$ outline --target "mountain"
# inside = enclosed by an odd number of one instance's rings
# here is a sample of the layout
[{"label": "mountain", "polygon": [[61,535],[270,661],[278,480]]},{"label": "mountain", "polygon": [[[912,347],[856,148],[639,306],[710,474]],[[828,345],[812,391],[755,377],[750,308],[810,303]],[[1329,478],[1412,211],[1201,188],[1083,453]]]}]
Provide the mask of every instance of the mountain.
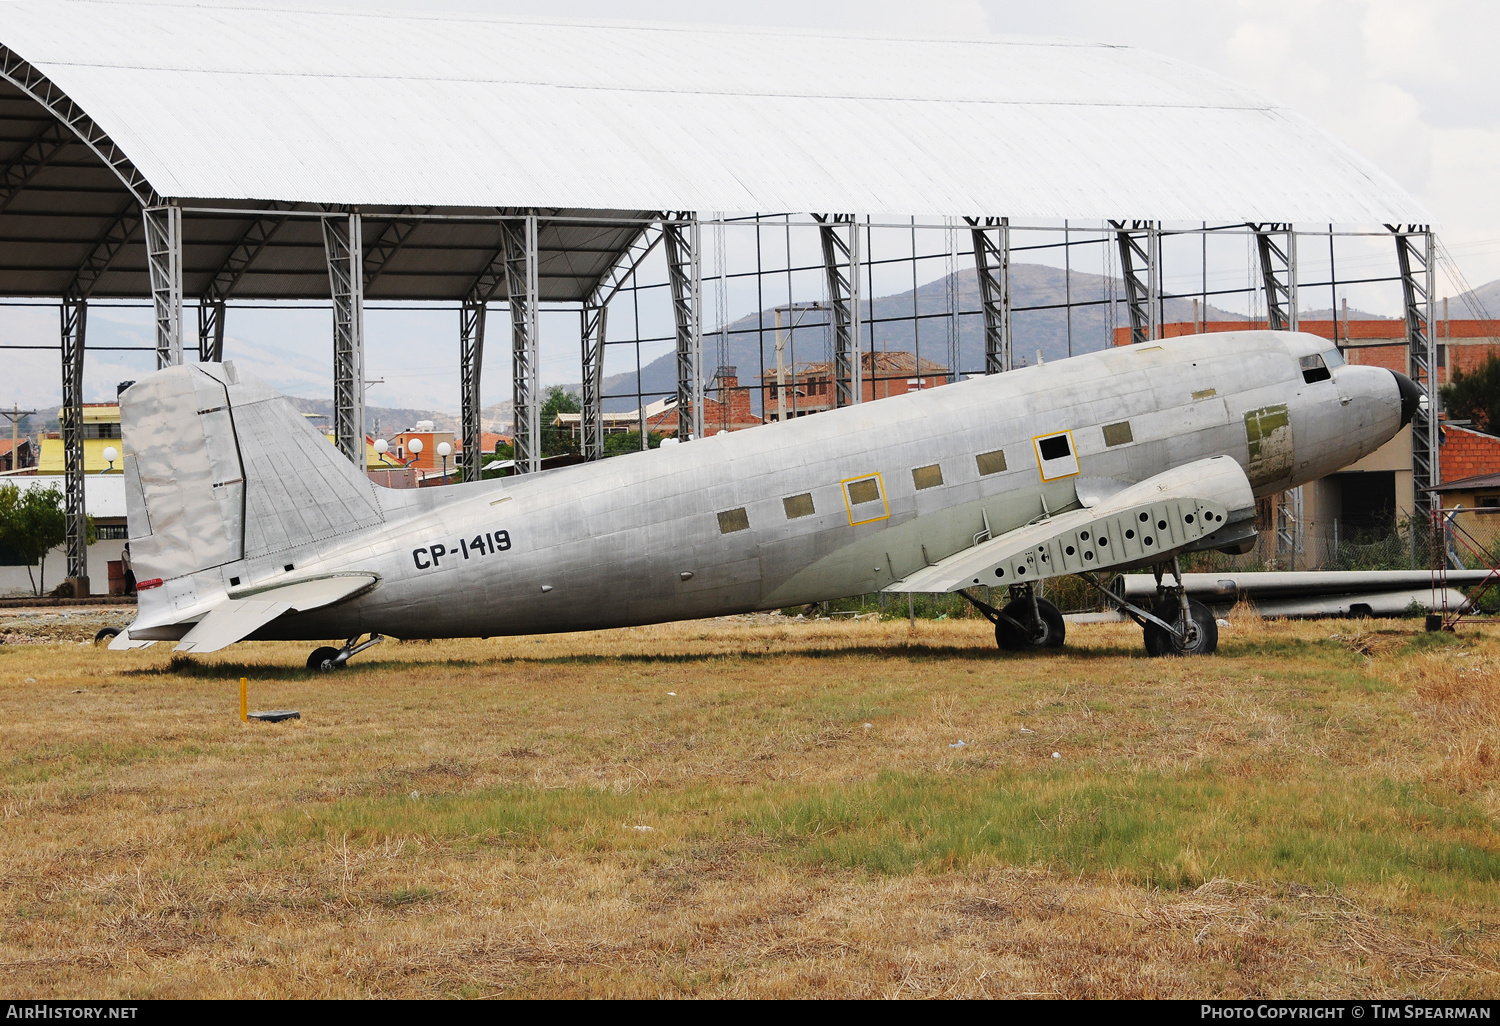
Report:
[{"label": "mountain", "polygon": [[[1070,297],[1075,305],[1071,315],[1072,353],[1099,351],[1109,346],[1112,329],[1129,325],[1122,280],[1076,271],[1067,276],[1061,268],[1013,262],[1011,269],[1013,354],[1018,366],[1035,362],[1038,351],[1048,361],[1069,355],[1069,314],[1059,307]],[[866,306],[866,325],[873,323],[874,346],[879,350],[916,351],[914,326],[913,311],[921,318],[921,357],[951,367],[948,328],[948,275],[915,289],[877,298]],[[775,371],[775,313],[768,309],[731,322],[722,360],[719,355],[722,333],[718,328],[704,335],[705,378],[719,363],[736,367],[741,385],[756,385],[764,367],[769,378]],[[966,373],[981,373],[984,365],[984,337],[976,272],[967,269],[956,274],[959,370]],[[787,334],[787,364],[831,361],[832,342],[826,314],[816,310],[806,315],[797,329]],[[641,390],[649,401],[676,390],[675,354],[669,353],[641,368]],[[606,377],[604,384],[605,408],[613,412],[637,409],[635,372]],[[1194,302],[1190,299],[1169,299],[1164,306],[1167,322],[1192,320]],[[1207,321],[1243,321],[1245,316],[1209,305],[1204,316]],[[1350,319],[1379,319],[1377,315],[1351,309]],[[1326,309],[1301,313],[1307,319],[1330,316]],[[752,406],[760,412],[760,389],[752,390]],[[864,329],[863,349],[870,348],[871,327]]]}]

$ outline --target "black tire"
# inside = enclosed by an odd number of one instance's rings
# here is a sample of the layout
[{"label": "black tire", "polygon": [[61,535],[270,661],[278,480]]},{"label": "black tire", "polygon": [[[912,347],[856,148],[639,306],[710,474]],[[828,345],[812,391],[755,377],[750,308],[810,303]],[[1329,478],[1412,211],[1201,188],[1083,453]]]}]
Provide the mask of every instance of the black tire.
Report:
[{"label": "black tire", "polygon": [[[1178,639],[1154,624],[1147,624],[1144,630],[1146,652],[1153,657],[1210,655],[1217,650],[1217,623],[1213,612],[1201,602],[1189,599],[1188,603],[1192,626],[1188,644],[1182,645]],[[1160,603],[1153,612],[1159,618],[1174,626],[1180,626],[1182,615],[1180,605],[1176,600],[1168,599]]]},{"label": "black tire", "polygon": [[122,632],[120,628],[107,627],[98,631],[95,636],[93,644],[97,647],[111,641]]},{"label": "black tire", "polygon": [[342,668],[343,664],[333,662],[340,650],[336,648],[326,646],[315,649],[309,656],[307,662],[308,669],[318,671],[329,671]]},{"label": "black tire", "polygon": [[[1065,640],[1065,622],[1060,611],[1055,605],[1044,599],[1037,599],[1037,610],[1041,618],[1041,623],[1032,625],[1030,635],[1024,634],[1009,622],[1002,620],[996,624],[996,641],[1001,650],[1014,651],[1062,647]],[[1029,599],[1015,599],[1008,603],[1002,610],[1006,615],[1024,624],[1029,623],[1032,617],[1031,603]]]}]

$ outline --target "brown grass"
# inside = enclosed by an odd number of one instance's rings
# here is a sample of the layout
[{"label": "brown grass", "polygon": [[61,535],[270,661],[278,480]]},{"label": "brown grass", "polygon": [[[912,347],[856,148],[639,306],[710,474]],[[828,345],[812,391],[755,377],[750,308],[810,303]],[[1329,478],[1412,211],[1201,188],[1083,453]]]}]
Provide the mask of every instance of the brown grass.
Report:
[{"label": "brown grass", "polygon": [[[1500,647],[1479,627],[1457,639],[1414,636],[1411,623],[1294,623],[1231,615],[1216,659],[1147,661],[1132,625],[1072,627],[1069,655],[1002,656],[985,622],[836,622],[757,617],[554,637],[383,645],[334,676],[301,671],[309,645],[251,644],[189,662],[156,649],[120,654],[64,643],[0,646],[0,982],[16,997],[335,996],[1494,996],[1500,976],[1495,867]],[[237,681],[250,677],[252,708],[298,707],[304,719],[278,725],[239,723]]]}]

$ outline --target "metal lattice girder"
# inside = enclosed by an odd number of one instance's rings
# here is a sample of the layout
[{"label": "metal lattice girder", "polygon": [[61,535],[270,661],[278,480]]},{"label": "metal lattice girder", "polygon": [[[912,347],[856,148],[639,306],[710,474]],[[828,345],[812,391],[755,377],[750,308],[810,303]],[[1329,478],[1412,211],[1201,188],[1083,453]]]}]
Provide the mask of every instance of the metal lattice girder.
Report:
[{"label": "metal lattice girder", "polygon": [[182,328],[183,313],[182,290],[182,225],[181,208],[174,204],[145,208],[144,214],[149,280],[153,300],[158,369],[183,363]]},{"label": "metal lattice girder", "polygon": [[460,308],[461,439],[462,443],[461,459],[464,482],[473,482],[481,479],[484,456],[481,440],[480,407],[480,388],[487,307],[485,303],[466,300]]},{"label": "metal lattice girder", "polygon": [[[1270,330],[1298,330],[1296,246],[1296,236],[1291,223],[1248,223],[1256,237],[1267,308],[1267,319]],[[1285,235],[1285,247],[1277,245],[1276,235]]]},{"label": "metal lattice girder", "polygon": [[266,206],[265,215],[253,222],[241,237],[214,275],[203,295],[211,301],[221,301],[230,297],[247,269],[288,219],[285,211],[292,209],[292,203],[276,201]]},{"label": "metal lattice girder", "polygon": [[1429,490],[1442,482],[1439,456],[1439,395],[1435,378],[1436,358],[1434,323],[1434,282],[1435,264],[1434,237],[1427,225],[1386,225],[1395,237],[1403,294],[1409,357],[1408,375],[1420,386],[1425,399],[1412,418],[1413,492],[1417,509],[1424,515],[1441,503],[1441,497]]},{"label": "metal lattice girder", "polygon": [[1010,237],[1008,218],[970,218],[965,219],[970,224],[985,333],[985,375],[1011,371],[1013,364],[1011,326],[1011,304],[1009,275]]},{"label": "metal lattice girder", "polygon": [[602,411],[603,371],[608,305],[585,305],[581,312],[581,360],[582,380],[581,455],[586,460],[600,460],[604,454],[604,437]]},{"label": "metal lattice girder", "polygon": [[322,223],[334,318],[334,424],[335,442],[342,453],[363,471],[366,465],[364,425],[364,340],[362,242],[362,222],[358,211],[347,215],[323,217]]},{"label": "metal lattice girder", "polygon": [[[412,220],[395,220],[386,226],[364,257],[364,287],[368,291],[370,287],[389,265],[393,257],[402,249],[420,222]],[[395,216],[399,218],[412,214],[426,214],[433,210],[432,206],[411,207],[402,207]]]},{"label": "metal lattice girder", "polygon": [[512,373],[514,424],[514,473],[533,473],[541,470],[540,379],[538,300],[538,220],[534,212],[517,221],[501,222],[505,257],[504,268],[512,330]]},{"label": "metal lattice girder", "polygon": [[696,213],[680,212],[662,222],[675,324],[676,343],[678,439],[701,438],[703,434],[702,389],[701,276],[700,253],[701,232]]},{"label": "metal lattice girder", "polygon": [[140,226],[143,218],[139,207],[130,201],[96,242],[88,257],[81,266],[64,292],[64,301],[86,299],[90,296],[99,279]]},{"label": "metal lattice girder", "polygon": [[205,297],[197,306],[199,362],[223,362],[224,323],[225,305],[223,300],[211,300]]},{"label": "metal lattice girder", "polygon": [[1116,233],[1132,333],[1131,342],[1135,344],[1158,338],[1160,334],[1160,314],[1161,288],[1159,227],[1155,221],[1132,220],[1128,225],[1123,221],[1109,221]]},{"label": "metal lattice girder", "polygon": [[60,419],[64,456],[65,504],[65,547],[68,578],[87,579],[87,518],[85,502],[85,476],[83,434],[83,378],[87,309],[87,300],[64,301],[61,310],[61,358],[63,406]]},{"label": "metal lattice girder", "polygon": [[[819,224],[829,303],[832,309],[834,336],[835,387],[834,404],[837,408],[862,402],[862,363],[859,350],[861,337],[860,262],[860,233],[854,215],[813,215]],[[847,242],[839,233],[839,226],[848,226]]]},{"label": "metal lattice girder", "polygon": [[61,89],[38,70],[7,47],[0,45],[0,79],[8,81],[50,113],[109,167],[130,192],[139,207],[156,206],[160,201],[146,178],[107,134]]},{"label": "metal lattice girder", "polygon": [[72,133],[60,124],[51,123],[34,136],[0,173],[0,211],[4,211],[25,186],[57,156],[73,139]]},{"label": "metal lattice girder", "polygon": [[606,338],[607,305],[614,294],[635,272],[638,266],[664,237],[661,224],[657,222],[647,222],[595,285],[582,307],[581,352],[582,389],[581,416],[582,456],[590,461],[604,456],[604,435],[602,411],[603,374]]}]

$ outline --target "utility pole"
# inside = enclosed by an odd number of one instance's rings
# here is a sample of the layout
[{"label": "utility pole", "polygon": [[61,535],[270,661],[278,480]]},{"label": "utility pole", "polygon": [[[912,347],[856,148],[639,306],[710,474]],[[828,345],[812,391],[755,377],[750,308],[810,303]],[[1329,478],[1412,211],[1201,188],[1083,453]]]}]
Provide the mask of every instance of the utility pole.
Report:
[{"label": "utility pole", "polygon": [[10,418],[12,429],[11,463],[10,471],[20,470],[18,464],[18,430],[19,420],[24,416],[35,415],[39,412],[35,410],[21,411],[18,406],[14,406],[10,411],[0,410],[0,415]]}]

